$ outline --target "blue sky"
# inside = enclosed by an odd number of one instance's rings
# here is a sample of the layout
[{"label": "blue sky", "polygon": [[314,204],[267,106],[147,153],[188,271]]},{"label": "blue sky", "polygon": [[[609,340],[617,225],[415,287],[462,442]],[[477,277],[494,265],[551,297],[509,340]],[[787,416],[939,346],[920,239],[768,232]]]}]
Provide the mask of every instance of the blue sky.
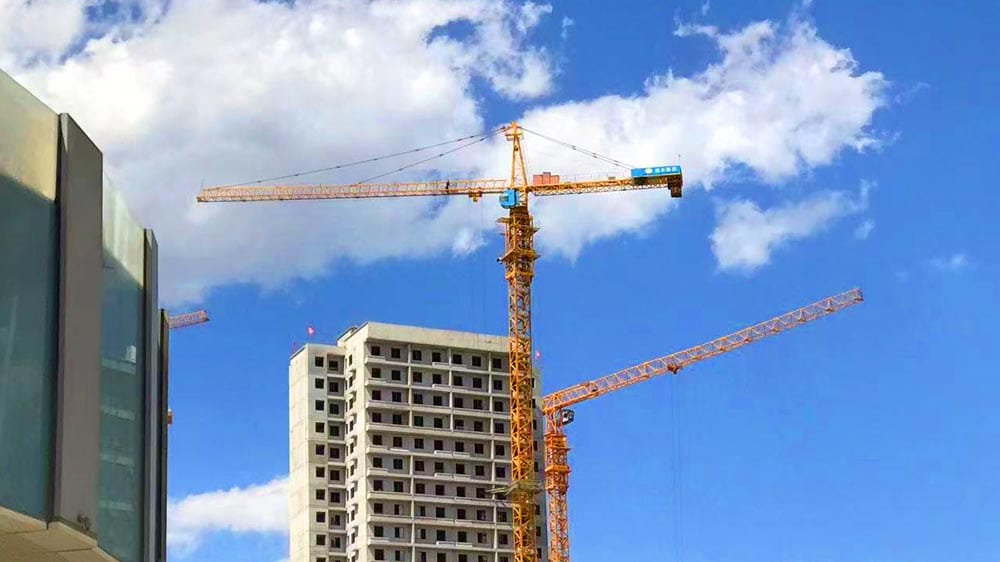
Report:
[{"label": "blue sky", "polygon": [[[506,302],[494,208],[457,205],[306,204],[198,209],[189,201],[200,186],[348,161],[355,153],[327,137],[341,135],[366,157],[416,146],[523,117],[544,131],[619,158],[654,157],[671,164],[679,151],[690,185],[676,207],[661,199],[559,200],[539,210],[543,238],[534,291],[535,338],[546,392],[698,343],[858,285],[867,295],[863,305],[684,371],[581,406],[569,431],[573,472],[570,499],[572,554],[578,562],[628,559],[700,562],[855,562],[992,561],[1000,558],[1000,463],[993,319],[997,312],[997,197],[984,172],[998,153],[995,5],[987,2],[902,7],[864,2],[615,2],[585,0],[542,7],[467,8],[473,23],[427,24],[439,35],[465,44],[471,64],[446,45],[420,59],[445,86],[435,95],[450,104],[446,116],[419,96],[335,113],[364,93],[331,78],[328,89],[293,92],[293,56],[218,91],[154,54],[198,51],[198,45],[172,44],[164,27],[199,24],[186,2],[138,2],[150,17],[138,24],[119,21],[118,44],[93,45],[76,70],[67,69],[65,53],[108,34],[106,22],[66,19],[70,42],[40,45],[24,39],[0,40],[0,62],[59,111],[69,109],[105,149],[110,169],[165,248],[165,294],[176,310],[205,306],[213,322],[172,336],[170,495],[180,502],[217,490],[237,489],[222,500],[271,511],[279,494],[264,485],[287,474],[287,357],[311,324],[317,341],[331,341],[348,326],[366,319],[504,334]],[[597,104],[575,114],[571,104],[616,95],[646,103],[652,77],[668,74],[706,86],[747,95],[749,111],[768,102],[762,95],[789,96],[789,110],[746,120],[765,125],[802,111],[801,119],[747,148],[707,157],[731,131],[700,105],[644,106],[648,130],[630,131],[620,145],[581,115],[599,114],[601,127],[618,119],[632,103]],[[276,561],[286,556],[287,542],[271,513],[232,522],[215,515],[210,498],[186,512],[184,545],[174,542],[173,561]],[[790,88],[781,69],[847,49],[854,62]],[[502,175],[505,145],[421,173]],[[726,40],[747,39],[759,21],[771,21],[775,40],[750,64],[723,50]],[[529,136],[528,160],[591,171],[592,165]],[[100,92],[100,80],[115,80],[131,97],[114,108],[78,102],[72,92]],[[236,1],[211,25],[237,30],[256,15]],[[827,131],[816,156],[798,135],[814,125]],[[370,11],[338,14],[364,39]],[[189,121],[150,117],[177,107],[199,114]],[[374,228],[363,250],[345,248],[365,226]],[[678,122],[688,125],[674,144],[657,132]],[[304,6],[281,12],[289,29]],[[731,74],[717,83],[705,77],[714,68]],[[459,74],[434,74],[439,59]],[[781,152],[798,141],[789,168]],[[390,43],[383,60],[405,56]],[[685,100],[676,84],[660,93]],[[228,96],[222,107],[201,100]]]}]

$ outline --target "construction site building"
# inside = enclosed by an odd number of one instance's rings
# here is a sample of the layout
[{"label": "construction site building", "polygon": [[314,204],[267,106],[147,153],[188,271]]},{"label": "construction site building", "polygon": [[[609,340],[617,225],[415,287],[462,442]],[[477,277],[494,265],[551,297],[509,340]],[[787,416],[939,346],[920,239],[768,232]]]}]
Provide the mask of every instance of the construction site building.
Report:
[{"label": "construction site building", "polygon": [[[511,478],[507,337],[369,322],[344,332],[335,345],[308,343],[294,352],[289,363],[290,439],[290,562],[513,562],[512,506],[503,493]],[[539,560],[546,560],[545,508],[540,494],[536,505]],[[536,465],[540,474],[543,460],[540,412],[535,418]],[[536,397],[541,388],[536,378]]]}]

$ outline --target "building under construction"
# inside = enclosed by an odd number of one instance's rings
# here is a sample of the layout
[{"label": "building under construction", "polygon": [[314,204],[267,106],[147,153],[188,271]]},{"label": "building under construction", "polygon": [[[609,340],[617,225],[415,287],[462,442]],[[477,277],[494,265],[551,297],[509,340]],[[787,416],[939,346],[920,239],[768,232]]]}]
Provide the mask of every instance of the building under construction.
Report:
[{"label": "building under construction", "polygon": [[[517,551],[512,540],[510,417],[508,337],[504,337],[370,322],[344,332],[335,345],[307,344],[294,353],[289,364],[290,428],[290,562],[512,562]],[[567,495],[570,471],[566,427],[575,417],[573,406],[662,375],[676,375],[684,368],[784,332],[863,302],[861,291],[854,289],[744,328],[722,337],[541,396],[537,373],[533,403],[536,410],[534,429],[534,471],[545,476],[534,488],[536,556],[541,560],[568,562],[570,554]]]},{"label": "building under construction", "polygon": [[[290,562],[398,561],[403,562],[511,562],[514,558],[512,506],[503,495],[511,480],[509,369],[507,337],[368,322],[341,335],[336,345],[306,344],[292,356],[289,367],[290,411]],[[546,544],[544,504],[540,495],[536,504],[538,545]],[[542,464],[542,433],[535,424],[536,464]],[[538,547],[539,560],[546,560],[544,548]]]}]

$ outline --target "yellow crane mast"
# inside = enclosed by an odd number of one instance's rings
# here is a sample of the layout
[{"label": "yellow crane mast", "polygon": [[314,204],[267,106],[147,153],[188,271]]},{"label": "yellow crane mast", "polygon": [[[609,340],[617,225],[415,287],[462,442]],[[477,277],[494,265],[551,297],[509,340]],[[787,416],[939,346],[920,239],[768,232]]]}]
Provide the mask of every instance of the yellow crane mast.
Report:
[{"label": "yellow crane mast", "polygon": [[568,459],[569,448],[565,428],[574,418],[572,406],[663,375],[676,374],[683,368],[811,322],[862,302],[863,296],[861,290],[856,288],[824,299],[706,343],[648,361],[596,379],[574,385],[544,396],[542,409],[545,422],[545,482],[547,494],[550,539],[549,562],[570,562],[569,527],[567,498],[570,470]]},{"label": "yellow crane mast", "polygon": [[[668,188],[672,197],[681,197],[683,183],[681,166],[662,166],[630,169],[626,177],[605,177],[584,181],[561,181],[560,176],[538,176],[529,184],[521,141],[525,132],[544,137],[513,122],[497,130],[473,137],[477,140],[436,156],[442,156],[491,137],[501,132],[512,145],[511,172],[508,179],[453,180],[401,183],[358,183],[346,185],[235,185],[203,189],[196,198],[200,202],[237,202],[432,196],[467,196],[476,201],[488,194],[499,195],[501,207],[508,210],[508,216],[500,220],[505,232],[505,250],[499,261],[503,264],[508,285],[512,476],[509,497],[513,506],[514,562],[537,562],[539,549],[536,543],[534,502],[541,489],[534,467],[533,427],[534,415],[532,395],[535,382],[531,362],[531,291],[536,255],[533,238],[537,230],[528,209],[529,195],[545,196]],[[573,149],[626,168],[621,162],[560,142]]]}]

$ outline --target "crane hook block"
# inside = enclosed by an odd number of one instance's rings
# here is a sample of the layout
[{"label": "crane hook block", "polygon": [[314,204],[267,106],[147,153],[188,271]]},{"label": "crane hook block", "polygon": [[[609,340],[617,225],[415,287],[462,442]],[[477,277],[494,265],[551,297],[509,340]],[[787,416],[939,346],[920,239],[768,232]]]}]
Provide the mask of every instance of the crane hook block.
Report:
[{"label": "crane hook block", "polygon": [[519,201],[519,192],[515,189],[507,189],[499,198],[501,208],[510,209],[517,206]]}]

